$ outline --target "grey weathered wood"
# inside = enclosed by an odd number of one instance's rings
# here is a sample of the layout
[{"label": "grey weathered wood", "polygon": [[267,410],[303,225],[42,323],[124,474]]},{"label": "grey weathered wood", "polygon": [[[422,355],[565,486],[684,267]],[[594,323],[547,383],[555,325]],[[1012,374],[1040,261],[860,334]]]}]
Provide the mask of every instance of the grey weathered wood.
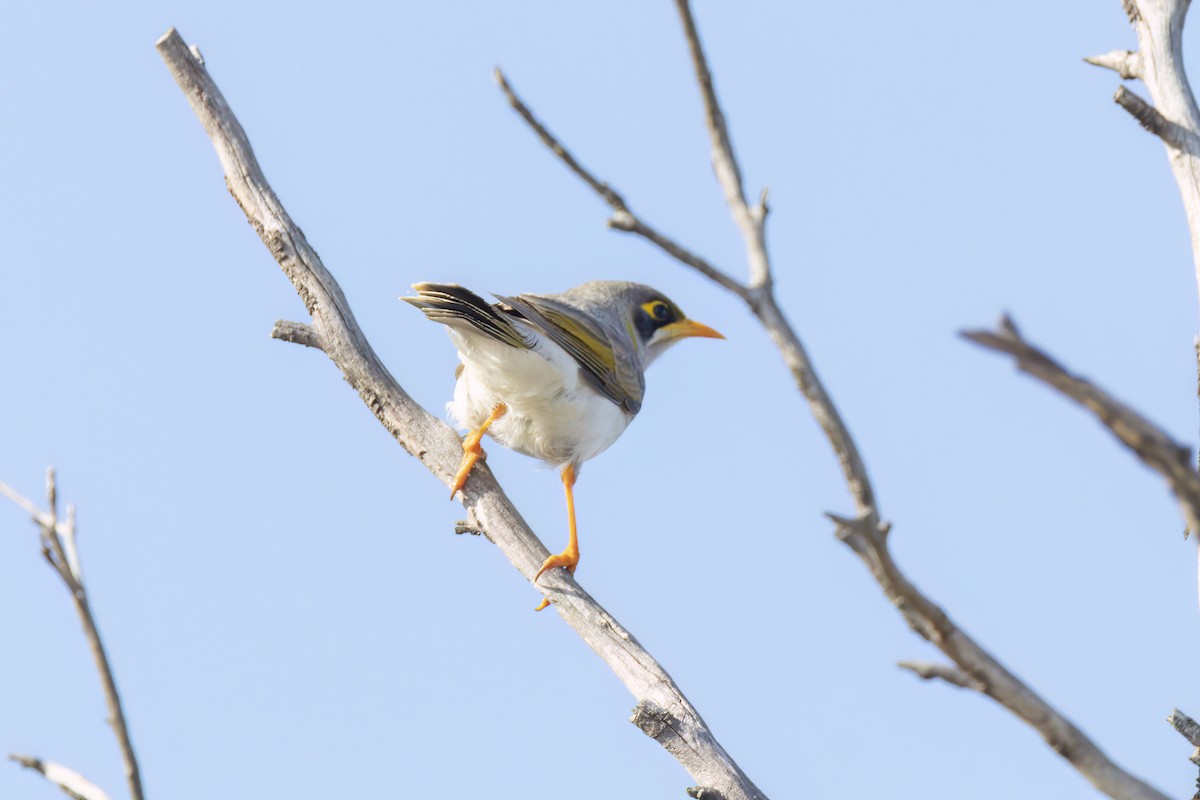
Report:
[{"label": "grey weathered wood", "polygon": [[1085,59],[1090,63],[1116,71],[1124,80],[1140,79],[1148,90],[1153,106],[1122,86],[1114,96],[1114,100],[1163,141],[1171,169],[1180,191],[1189,227],[1198,289],[1200,289],[1200,114],[1184,68],[1182,49],[1183,27],[1190,0],[1121,0],[1136,34],[1139,47],[1138,51],[1114,51]]},{"label": "grey weathered wood", "polygon": [[[173,28],[156,43],[157,49],[209,135],[224,170],[227,186],[303,301],[313,320],[307,328],[296,323],[276,323],[277,337],[319,348],[326,353],[390,434],[448,487],[462,455],[458,435],[410,398],[381,363],[358,326],[342,291],[270,188],[254,156],[248,138],[204,66]],[[606,611],[564,571],[557,570],[542,577],[559,614],[610,667],[643,707],[652,706],[662,711],[663,736],[657,738],[701,786],[714,790],[728,800],[765,798],[720,745],[697,712],[660,664]],[[461,497],[472,521],[498,547],[525,578],[531,580],[549,552],[535,536],[483,464],[477,465]]]},{"label": "grey weathered wood", "polygon": [[1170,488],[1179,501],[1186,524],[1192,530],[1200,530],[1200,477],[1192,466],[1192,454],[1189,448],[1177,442],[1161,428],[1089,381],[1071,373],[1048,355],[1024,339],[1010,318],[1004,316],[997,331],[971,331],[963,333],[964,337],[986,348],[1011,355],[1020,370],[1036,378],[1089,410],[1128,448],[1143,462],[1166,479]]}]

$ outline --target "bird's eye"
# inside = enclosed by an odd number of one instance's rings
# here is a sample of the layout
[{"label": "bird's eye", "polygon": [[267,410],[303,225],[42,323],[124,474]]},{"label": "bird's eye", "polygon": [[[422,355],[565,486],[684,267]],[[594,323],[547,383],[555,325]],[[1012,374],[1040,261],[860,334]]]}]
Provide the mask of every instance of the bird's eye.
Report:
[{"label": "bird's eye", "polygon": [[660,300],[655,300],[643,305],[643,308],[652,319],[661,322],[667,321],[671,315],[670,310],[666,303]]}]

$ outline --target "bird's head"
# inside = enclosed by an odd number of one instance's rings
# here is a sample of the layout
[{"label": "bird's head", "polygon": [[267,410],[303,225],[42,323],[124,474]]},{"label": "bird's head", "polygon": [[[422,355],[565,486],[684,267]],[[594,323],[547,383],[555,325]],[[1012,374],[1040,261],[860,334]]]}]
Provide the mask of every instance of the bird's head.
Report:
[{"label": "bird's head", "polygon": [[636,306],[631,309],[633,329],[645,351],[647,365],[674,343],[682,339],[696,337],[724,339],[723,335],[707,325],[689,319],[673,301],[648,287],[644,287],[647,291],[640,297],[634,298]]},{"label": "bird's head", "polygon": [[678,305],[657,290],[642,284],[613,281],[596,281],[576,288],[567,293],[577,304],[589,306],[592,313],[625,330],[640,357],[642,368],[646,367],[670,346],[681,339],[695,337],[724,339],[723,335],[708,326],[688,318]]}]

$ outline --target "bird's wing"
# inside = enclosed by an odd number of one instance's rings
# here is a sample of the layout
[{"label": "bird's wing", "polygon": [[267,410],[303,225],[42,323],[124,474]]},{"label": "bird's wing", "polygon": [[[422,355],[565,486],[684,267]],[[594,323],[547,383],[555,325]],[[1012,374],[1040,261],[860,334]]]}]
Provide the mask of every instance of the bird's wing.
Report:
[{"label": "bird's wing", "polygon": [[618,340],[619,333],[611,333],[578,309],[546,296],[524,294],[513,297],[496,296],[516,313],[545,332],[550,339],[569,353],[579,364],[582,376],[591,386],[631,415],[640,410],[644,393],[644,375],[629,352],[629,343]]},{"label": "bird's wing", "polygon": [[461,328],[465,325],[491,338],[519,349],[531,349],[533,345],[513,324],[509,318],[478,295],[456,284],[417,283],[411,287],[418,292],[417,297],[403,297],[402,299],[423,311],[428,318],[449,326]]}]

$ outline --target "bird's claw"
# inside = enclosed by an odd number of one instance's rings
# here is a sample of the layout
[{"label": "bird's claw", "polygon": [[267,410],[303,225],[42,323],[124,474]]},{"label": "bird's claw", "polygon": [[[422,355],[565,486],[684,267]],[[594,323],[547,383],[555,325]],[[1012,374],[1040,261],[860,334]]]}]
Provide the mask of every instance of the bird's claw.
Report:
[{"label": "bird's claw", "polygon": [[464,456],[454,477],[450,499],[453,500],[456,494],[463,489],[469,475],[477,462],[485,457],[477,439],[472,442],[472,436],[468,435],[467,439],[463,442]]},{"label": "bird's claw", "polygon": [[533,582],[537,582],[541,575],[550,569],[558,567],[564,567],[573,575],[579,561],[579,553],[567,550],[559,554],[549,556],[543,563],[541,567],[535,575]]}]

